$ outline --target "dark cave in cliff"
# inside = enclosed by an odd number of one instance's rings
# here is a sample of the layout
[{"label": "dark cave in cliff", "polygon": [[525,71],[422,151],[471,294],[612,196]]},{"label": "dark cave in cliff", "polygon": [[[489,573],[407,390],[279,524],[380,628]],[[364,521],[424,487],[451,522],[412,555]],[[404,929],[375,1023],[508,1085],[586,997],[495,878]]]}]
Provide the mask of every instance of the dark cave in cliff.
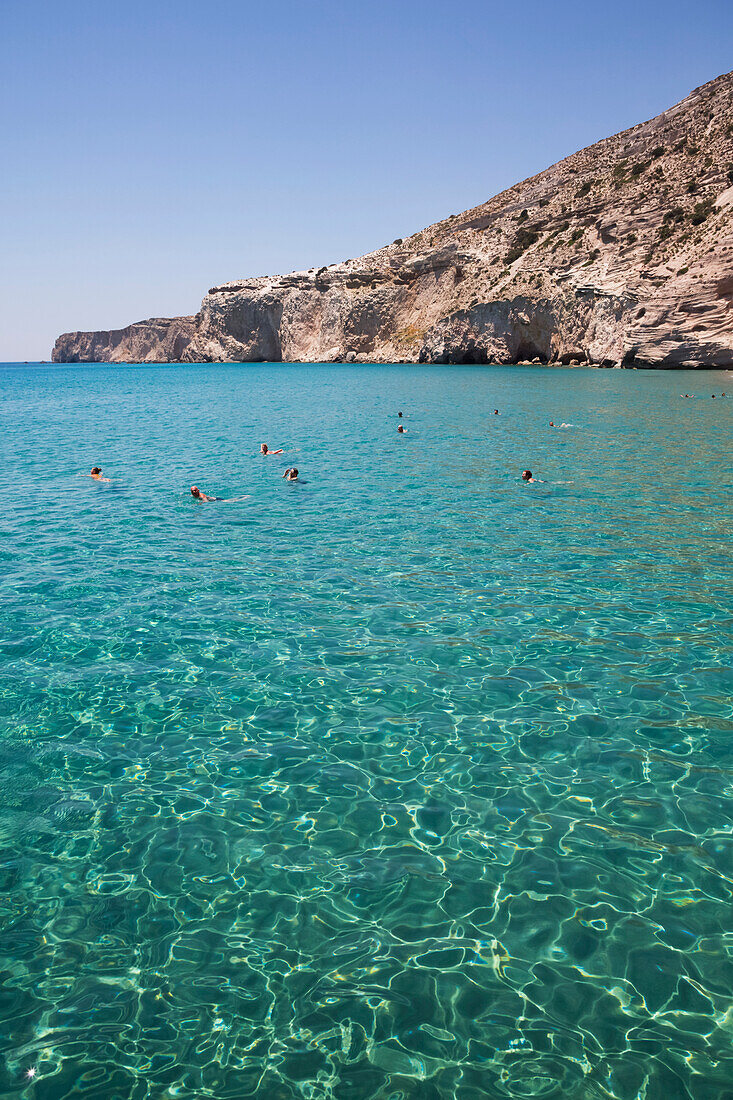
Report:
[{"label": "dark cave in cliff", "polygon": [[457,352],[449,353],[445,361],[450,364],[461,365],[480,364],[485,365],[491,361],[485,349],[481,348],[472,348]]}]

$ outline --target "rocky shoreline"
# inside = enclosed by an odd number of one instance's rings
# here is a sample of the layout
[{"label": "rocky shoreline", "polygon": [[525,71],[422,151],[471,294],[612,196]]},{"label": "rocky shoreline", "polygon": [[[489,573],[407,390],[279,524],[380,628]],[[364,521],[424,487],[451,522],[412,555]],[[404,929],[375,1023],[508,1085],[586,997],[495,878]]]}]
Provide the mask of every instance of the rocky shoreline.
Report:
[{"label": "rocky shoreline", "polygon": [[664,368],[733,367],[733,74],[726,74],[698,89],[658,117],[584,149],[483,204],[357,259],[283,276],[241,280],[211,288],[195,317],[148,320],[112,331],[66,333],[58,338],[53,353],[54,362],[367,362],[553,364]]}]

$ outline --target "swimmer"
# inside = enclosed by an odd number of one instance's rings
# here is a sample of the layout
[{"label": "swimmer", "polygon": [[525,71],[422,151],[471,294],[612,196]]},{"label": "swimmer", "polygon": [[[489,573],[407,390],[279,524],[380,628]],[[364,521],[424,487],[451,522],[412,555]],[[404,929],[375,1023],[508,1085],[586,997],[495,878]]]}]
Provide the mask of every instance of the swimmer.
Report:
[{"label": "swimmer", "polygon": [[274,451],[269,449],[266,443],[261,443],[260,453],[264,456],[277,455],[283,453],[283,448]]},{"label": "swimmer", "polygon": [[201,491],[196,485],[191,487],[191,494],[198,502],[213,502],[221,498],[209,496]]},{"label": "swimmer", "polygon": [[398,418],[402,418],[403,416],[403,415],[402,411],[399,411],[398,414]]},{"label": "swimmer", "polygon": [[400,433],[405,433],[406,430],[402,424],[398,425],[397,430]]},{"label": "swimmer", "polygon": [[528,483],[544,483],[539,479],[535,479],[532,475],[531,470],[524,470],[522,474],[522,480]]},{"label": "swimmer", "polygon": [[494,415],[499,415],[499,410],[497,409],[494,410]]},{"label": "swimmer", "polygon": [[91,469],[90,475],[93,479],[98,481],[107,483],[111,483],[111,479],[102,476],[102,469],[96,466]]},{"label": "swimmer", "polygon": [[288,468],[282,476],[289,481],[297,481],[298,479],[299,472],[297,468]]},{"label": "swimmer", "polygon": [[551,427],[555,427],[554,422],[550,422],[549,426]]}]

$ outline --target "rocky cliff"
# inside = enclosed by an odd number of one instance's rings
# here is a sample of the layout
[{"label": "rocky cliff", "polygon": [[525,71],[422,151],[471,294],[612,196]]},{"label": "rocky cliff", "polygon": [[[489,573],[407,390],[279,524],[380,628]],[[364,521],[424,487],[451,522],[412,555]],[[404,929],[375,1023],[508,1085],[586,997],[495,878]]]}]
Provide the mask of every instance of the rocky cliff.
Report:
[{"label": "rocky cliff", "polygon": [[55,344],[53,361],[389,361],[513,363],[528,360],[670,367],[733,366],[733,72],[704,85],[658,117],[583,150],[475,208],[358,259],[304,272],[227,283],[209,290],[196,317],[141,322],[116,332],[64,334]]},{"label": "rocky cliff", "polygon": [[196,318],[190,316],[170,319],[157,318],[134,323],[122,329],[90,332],[71,332],[63,334],[57,339],[53,351],[53,362],[164,362],[179,361],[191,343],[196,333]]}]

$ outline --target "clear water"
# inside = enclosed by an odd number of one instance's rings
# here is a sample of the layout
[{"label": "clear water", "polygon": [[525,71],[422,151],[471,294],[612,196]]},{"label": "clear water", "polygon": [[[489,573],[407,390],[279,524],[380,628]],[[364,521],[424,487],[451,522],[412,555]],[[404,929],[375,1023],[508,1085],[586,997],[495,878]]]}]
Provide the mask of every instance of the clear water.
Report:
[{"label": "clear water", "polygon": [[[733,375],[470,367],[2,367],[2,660],[0,687],[0,1094],[49,1098],[479,1099],[531,1097],[718,1100],[733,1095],[733,795],[730,530]],[[196,505],[187,489],[194,482],[211,494],[247,500]],[[307,484],[289,485],[279,475],[295,463]],[[87,477],[93,463],[114,480],[106,487]],[[527,465],[545,484],[524,485],[518,475]],[[408,434],[396,435],[396,410],[405,410]],[[261,440],[287,453],[259,458]]]}]

